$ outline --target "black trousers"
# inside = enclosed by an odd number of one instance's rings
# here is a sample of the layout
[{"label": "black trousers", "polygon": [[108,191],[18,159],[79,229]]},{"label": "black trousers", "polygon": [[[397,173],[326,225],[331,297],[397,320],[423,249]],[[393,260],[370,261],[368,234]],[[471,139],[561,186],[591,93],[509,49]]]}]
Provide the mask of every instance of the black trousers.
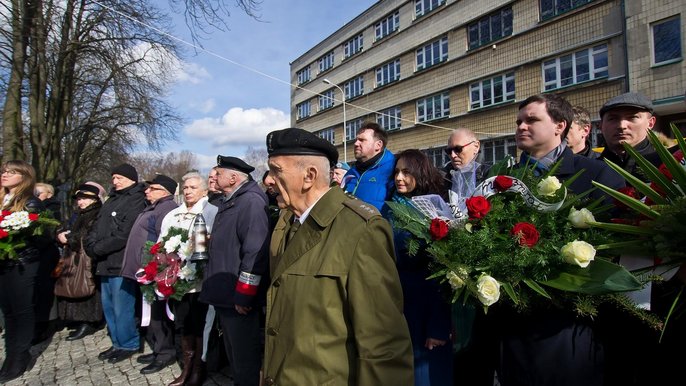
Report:
[{"label": "black trousers", "polygon": [[260,314],[259,309],[254,309],[246,315],[242,315],[232,308],[215,307],[223,332],[223,338],[225,343],[225,347],[230,347],[232,352],[226,352],[233,369],[234,379],[234,385],[239,386],[259,386],[259,381],[262,357],[262,341],[260,333]]},{"label": "black trousers", "polygon": [[151,313],[150,322],[146,332],[146,338],[156,356],[156,360],[163,362],[170,361],[176,357],[176,352],[174,342],[174,322],[169,319],[166,312],[166,300],[156,300],[151,305]]},{"label": "black trousers", "polygon": [[208,304],[197,301],[200,293],[198,292],[184,295],[181,301],[169,300],[175,317],[174,322],[177,334],[184,336],[192,336],[202,338],[204,330],[206,317],[208,309]]},{"label": "black trousers", "polygon": [[5,320],[5,343],[6,357],[18,356],[30,350],[36,320],[34,291],[36,286],[37,273],[40,263],[36,261],[27,263],[19,263],[12,265],[4,265],[0,267],[0,304]]}]

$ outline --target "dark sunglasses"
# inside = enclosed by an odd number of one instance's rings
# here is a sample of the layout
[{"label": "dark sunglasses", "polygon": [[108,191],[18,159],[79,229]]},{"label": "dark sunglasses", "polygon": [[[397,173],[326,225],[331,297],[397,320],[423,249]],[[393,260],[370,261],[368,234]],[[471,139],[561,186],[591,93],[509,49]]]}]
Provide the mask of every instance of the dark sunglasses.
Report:
[{"label": "dark sunglasses", "polygon": [[449,156],[452,155],[452,151],[456,154],[460,154],[463,150],[466,147],[477,141],[472,141],[464,145],[458,145],[454,147],[448,147],[444,149],[445,153]]}]

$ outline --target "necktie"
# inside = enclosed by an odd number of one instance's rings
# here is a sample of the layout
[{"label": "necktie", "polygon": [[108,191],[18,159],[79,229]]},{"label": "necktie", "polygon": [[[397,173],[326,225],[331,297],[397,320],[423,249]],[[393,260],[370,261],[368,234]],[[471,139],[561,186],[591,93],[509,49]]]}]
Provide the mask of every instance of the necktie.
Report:
[{"label": "necktie", "polygon": [[289,229],[288,236],[287,234],[286,244],[288,244],[293,237],[294,235],[301,225],[299,219],[295,218]]}]

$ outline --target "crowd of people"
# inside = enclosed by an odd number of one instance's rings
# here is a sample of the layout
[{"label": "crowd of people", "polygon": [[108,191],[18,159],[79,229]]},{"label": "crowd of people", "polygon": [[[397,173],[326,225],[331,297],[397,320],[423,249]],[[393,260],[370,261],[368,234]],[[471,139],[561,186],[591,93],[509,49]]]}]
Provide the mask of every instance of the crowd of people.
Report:
[{"label": "crowd of people", "polygon": [[[73,193],[75,212],[56,232],[33,237],[14,260],[0,260],[0,306],[4,316],[6,357],[0,372],[0,383],[19,377],[26,371],[31,359],[29,348],[46,331],[53,290],[61,286],[59,256],[79,256],[87,261],[92,288],[86,297],[56,296],[57,316],[73,329],[66,340],[79,340],[106,326],[112,345],[97,358],[115,364],[142,352],[141,344],[149,343],[152,353],[136,357],[142,374],[152,374],[178,361],[182,370],[169,386],[200,385],[205,379],[210,330],[218,323],[235,385],[493,385],[495,375],[502,386],[575,385],[649,385],[662,375],[646,371],[658,362],[677,364],[677,358],[664,358],[674,342],[658,343],[657,333],[637,324],[626,323],[616,310],[604,310],[596,320],[577,317],[569,311],[546,307],[523,314],[505,306],[492,308],[487,315],[470,304],[454,304],[438,279],[427,280],[431,258],[425,243],[411,254],[407,246],[408,232],[395,226],[388,201],[411,206],[413,196],[436,194],[462,213],[477,185],[489,176],[490,165],[479,162],[480,140],[473,130],[460,127],[449,134],[445,151],[451,161],[439,169],[417,148],[393,154],[388,148],[388,133],[372,121],[359,128],[354,145],[355,164],[342,163],[333,144],[297,127],[273,131],[267,135],[268,169],[259,183],[250,175],[256,168],[237,157],[221,155],[207,177],[191,171],[180,182],[161,174],[141,183],[135,167],[125,163],[112,168],[109,195],[97,182],[83,182]],[[636,93],[625,93],[608,100],[600,110],[600,129],[607,145],[601,154],[590,148],[590,113],[555,94],[534,95],[519,103],[514,137],[521,154],[517,167],[530,167],[541,176],[557,165],[554,173],[574,194],[593,189],[592,180],[617,190],[625,186],[625,180],[601,160],[608,159],[645,181],[645,177],[622,145],[626,143],[657,165],[660,161],[646,134],[656,123],[651,99]],[[139,278],[146,243],[162,240],[172,228],[188,229],[188,237],[193,237],[195,219],[201,214],[207,225],[209,258],[202,281],[179,300],[159,296],[150,303],[142,299]],[[19,160],[2,164],[2,210],[38,212],[57,207],[53,216],[60,219],[52,186],[37,182],[31,165]],[[601,190],[594,190],[590,197],[611,200]],[[677,286],[680,274],[663,286]],[[683,321],[675,321],[676,329],[683,329]]]}]

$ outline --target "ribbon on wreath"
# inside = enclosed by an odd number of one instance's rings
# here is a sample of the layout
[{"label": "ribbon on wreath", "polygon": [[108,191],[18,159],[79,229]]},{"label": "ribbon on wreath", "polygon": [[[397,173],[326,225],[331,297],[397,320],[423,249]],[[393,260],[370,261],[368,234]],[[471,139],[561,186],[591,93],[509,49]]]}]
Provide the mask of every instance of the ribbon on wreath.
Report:
[{"label": "ribbon on wreath", "polygon": [[540,212],[555,212],[561,208],[566,198],[567,192],[566,188],[563,185],[564,195],[560,201],[553,203],[547,203],[537,198],[526,185],[524,182],[516,178],[511,177],[507,177],[512,180],[512,185],[508,188],[504,190],[498,190],[495,186],[495,180],[498,176],[494,176],[487,179],[477,186],[472,196],[483,196],[487,198],[499,193],[512,192],[520,194],[527,205],[535,209]]}]

